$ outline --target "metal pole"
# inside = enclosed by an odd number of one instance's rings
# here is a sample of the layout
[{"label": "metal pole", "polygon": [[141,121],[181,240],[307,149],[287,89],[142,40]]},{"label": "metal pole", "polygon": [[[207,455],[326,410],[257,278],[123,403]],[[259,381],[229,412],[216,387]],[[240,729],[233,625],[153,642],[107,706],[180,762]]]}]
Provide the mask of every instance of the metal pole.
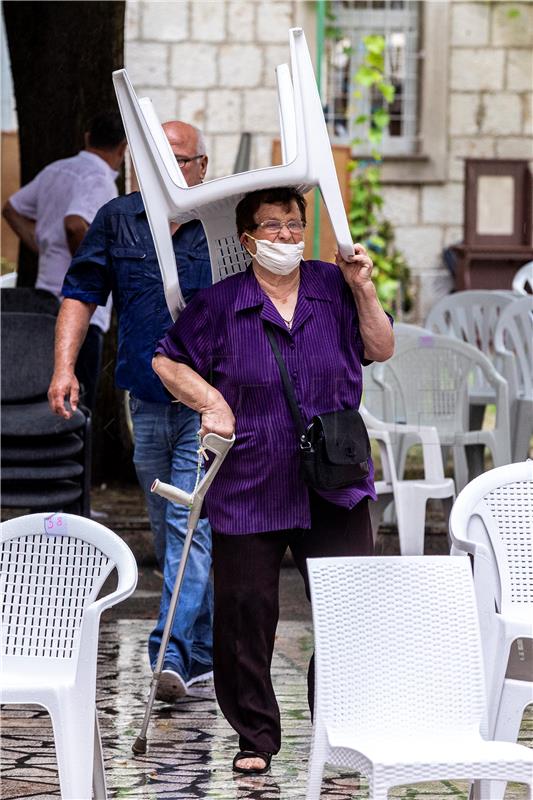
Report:
[{"label": "metal pole", "polygon": [[[324,47],[325,23],[325,0],[317,0],[317,39],[316,62],[316,77],[319,96],[322,97],[322,63]],[[319,189],[315,189],[314,194],[314,215],[313,254],[313,259],[318,259],[320,255],[320,203],[321,201]]]}]

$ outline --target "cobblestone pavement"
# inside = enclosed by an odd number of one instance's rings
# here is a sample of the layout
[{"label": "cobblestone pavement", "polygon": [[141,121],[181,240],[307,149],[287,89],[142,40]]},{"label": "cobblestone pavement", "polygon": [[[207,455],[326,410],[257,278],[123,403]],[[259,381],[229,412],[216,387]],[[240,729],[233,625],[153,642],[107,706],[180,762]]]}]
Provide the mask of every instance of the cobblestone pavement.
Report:
[{"label": "cobblestone pavement", "polygon": [[[305,797],[306,771],[311,729],[306,703],[305,670],[312,644],[311,626],[308,621],[281,620],[273,666],[273,676],[281,708],[283,727],[283,749],[274,760],[270,775],[257,777],[235,776],[231,770],[231,760],[237,749],[237,738],[217,707],[211,687],[198,688],[194,697],[185,698],[173,707],[156,702],[149,733],[149,750],[145,756],[133,756],[131,746],[140,729],[149,683],[149,668],[144,649],[151,624],[149,620],[120,619],[102,622],[97,699],[110,798],[138,798],[144,800],[191,800],[196,797],[211,800],[297,800]],[[4,709],[2,729],[2,799],[32,798],[39,800],[59,797],[53,737],[48,715],[41,708],[9,706]],[[413,787],[400,787],[391,792],[390,797],[435,800],[468,798],[465,783],[447,781]],[[361,800],[368,797],[366,782],[353,775],[327,771],[322,797],[332,800]],[[533,713],[523,724],[522,741],[533,746]],[[520,800],[527,796],[525,787],[510,785],[505,800]]]}]

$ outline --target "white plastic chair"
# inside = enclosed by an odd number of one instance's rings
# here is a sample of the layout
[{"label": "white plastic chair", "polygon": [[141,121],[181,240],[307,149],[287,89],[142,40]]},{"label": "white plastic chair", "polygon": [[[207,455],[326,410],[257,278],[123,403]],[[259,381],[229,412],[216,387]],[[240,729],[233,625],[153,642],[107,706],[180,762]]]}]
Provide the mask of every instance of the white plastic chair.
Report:
[{"label": "white plastic chair", "polygon": [[[494,363],[494,337],[497,324],[504,309],[515,301],[516,297],[511,291],[483,290],[466,290],[442,297],[431,309],[424,326],[435,333],[448,336],[470,344],[482,352]],[[487,403],[493,403],[495,398],[493,387],[484,379],[482,371],[475,371],[473,382],[469,388],[471,405],[481,407],[477,422],[481,423],[484,410]]]},{"label": "white plastic chair", "polygon": [[521,745],[483,740],[485,694],[481,647],[471,571],[467,559],[438,556],[411,557],[309,558],[308,562],[316,655],[314,720],[306,800],[319,799],[324,763],[354,770],[368,777],[370,798],[386,800],[388,787],[442,779],[505,779],[533,785],[533,751]]},{"label": "white plastic chair", "polygon": [[497,362],[496,367],[508,382],[511,417],[512,457],[514,461],[524,460],[528,456],[530,439],[533,432],[533,295],[527,295],[514,302],[503,311],[498,322],[494,337],[494,344]]},{"label": "white plastic chair", "polygon": [[512,287],[513,291],[523,294],[533,294],[533,260],[523,265],[516,273],[512,282]]},{"label": "white plastic chair", "polygon": [[[4,522],[1,527],[1,566],[3,602],[2,635],[2,676],[0,698],[2,703],[43,705],[52,718],[62,800],[90,800],[92,784],[96,800],[107,798],[101,745],[95,703],[96,674],[99,622],[102,611],[126,598],[134,591],[138,579],[134,555],[121,539],[99,523],[76,515],[37,513]],[[97,600],[101,587],[114,567],[119,575],[117,589]]]},{"label": "white plastic chair", "polygon": [[[379,500],[370,504],[372,525],[375,536],[383,510],[393,498],[395,507],[401,555],[423,555],[424,549],[426,506],[428,499],[442,499],[447,520],[455,496],[454,481],[450,478],[444,478],[442,456],[438,434],[435,428],[405,425],[387,424],[373,416],[362,406],[360,411],[368,431],[368,436],[379,444],[383,479],[374,481]],[[410,444],[421,443],[425,478],[408,480],[398,478],[396,469],[393,445],[406,436],[410,436]]]},{"label": "white plastic chair", "polygon": [[[533,702],[533,525],[533,460],[494,469],[476,478],[459,494],[450,515],[451,554],[472,554],[474,578],[479,611],[488,695],[488,733],[490,737],[516,742],[525,706]],[[497,800],[504,797],[505,785],[481,786],[479,796]],[[521,680],[516,677],[516,663],[520,664]]]},{"label": "white plastic chair", "polygon": [[[444,336],[425,334],[417,339],[410,337],[397,342],[395,354],[386,362],[371,365],[372,376],[384,393],[384,421],[436,427],[441,445],[453,447],[455,488],[460,491],[468,481],[466,447],[485,445],[489,448],[495,467],[510,462],[510,429],[507,382],[498,373],[485,355],[470,345]],[[496,402],[496,422],[493,430],[469,430],[469,388],[474,370],[482,371],[483,379],[494,389]],[[404,475],[399,468],[398,475]]]},{"label": "white plastic chair", "polygon": [[178,279],[168,221],[184,222],[191,219],[200,219],[204,227],[209,246],[214,282],[245,269],[250,258],[238,240],[235,222],[235,207],[244,194],[251,191],[279,186],[295,186],[303,189],[318,185],[327,208],[341,253],[346,257],[354,253],[353,244],[343,204],[323,113],[304,33],[300,27],[289,30],[292,76],[287,65],[280,65],[276,71],[277,75],[283,164],[214,179],[192,187],[187,186],[149,99],[138,100],[124,69],[113,73],[115,89],[162,273],[166,299],[173,318],[185,306]]}]

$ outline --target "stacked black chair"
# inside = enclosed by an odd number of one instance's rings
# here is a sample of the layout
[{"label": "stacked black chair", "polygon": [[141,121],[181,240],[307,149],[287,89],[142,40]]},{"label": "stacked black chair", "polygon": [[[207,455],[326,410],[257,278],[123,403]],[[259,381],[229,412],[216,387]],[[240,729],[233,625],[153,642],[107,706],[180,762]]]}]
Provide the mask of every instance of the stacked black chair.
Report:
[{"label": "stacked black chair", "polygon": [[77,409],[69,420],[64,420],[50,411],[47,400],[47,391],[53,370],[55,318],[54,314],[23,311],[6,311],[5,295],[25,290],[14,289],[2,291],[1,348],[1,372],[2,496],[2,508],[26,508],[34,510],[68,511],[90,516],[90,486],[91,422],[89,412]]}]

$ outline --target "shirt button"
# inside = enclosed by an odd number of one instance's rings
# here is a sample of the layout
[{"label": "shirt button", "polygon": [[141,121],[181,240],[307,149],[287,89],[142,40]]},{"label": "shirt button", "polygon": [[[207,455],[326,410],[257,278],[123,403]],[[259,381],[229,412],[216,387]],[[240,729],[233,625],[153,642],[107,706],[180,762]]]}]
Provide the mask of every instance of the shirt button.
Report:
[{"label": "shirt button", "polygon": [[296,378],[298,373],[297,372],[295,369],[292,373],[292,377],[295,378]]},{"label": "shirt button", "polygon": [[294,342],[291,342],[290,345],[289,344],[291,350],[294,350],[295,349],[295,345]]}]

